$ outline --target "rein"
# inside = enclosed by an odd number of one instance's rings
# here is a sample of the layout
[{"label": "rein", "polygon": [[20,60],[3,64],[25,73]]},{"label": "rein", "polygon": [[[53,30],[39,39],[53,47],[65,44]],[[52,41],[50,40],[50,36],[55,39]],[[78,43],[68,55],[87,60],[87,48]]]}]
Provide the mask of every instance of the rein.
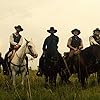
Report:
[{"label": "rein", "polygon": [[9,62],[15,66],[20,67],[26,66],[26,64],[24,65],[17,65],[11,62]]},{"label": "rein", "polygon": [[19,57],[17,53],[15,53],[19,59],[23,59],[20,57]]},{"label": "rein", "polygon": [[28,49],[31,54],[33,54],[33,53],[30,47],[28,45]]}]

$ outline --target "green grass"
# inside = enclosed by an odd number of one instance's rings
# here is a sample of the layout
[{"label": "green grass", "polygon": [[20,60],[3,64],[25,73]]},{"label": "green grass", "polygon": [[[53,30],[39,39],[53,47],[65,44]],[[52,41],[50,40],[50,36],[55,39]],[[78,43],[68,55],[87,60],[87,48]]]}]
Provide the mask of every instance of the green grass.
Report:
[{"label": "green grass", "polygon": [[[38,77],[35,75],[35,71],[30,71],[29,79],[30,81],[31,92],[32,100],[100,100],[100,86],[97,85],[96,78],[93,76],[91,76],[88,80],[87,88],[85,89],[81,89],[81,88],[76,75],[73,75],[70,79],[72,83],[70,84],[59,85],[59,77],[57,80],[57,88],[52,88],[54,89],[47,88],[49,89],[44,88],[44,79],[40,77]],[[28,83],[27,79],[25,79],[25,83],[24,86],[21,86],[20,81],[21,83],[21,79],[19,75],[19,77],[17,77],[16,84],[16,88],[15,90],[13,86],[12,85],[12,80],[10,78],[6,77],[4,77],[1,73],[0,76],[0,100],[29,100],[29,95],[28,91],[29,93]]]}]

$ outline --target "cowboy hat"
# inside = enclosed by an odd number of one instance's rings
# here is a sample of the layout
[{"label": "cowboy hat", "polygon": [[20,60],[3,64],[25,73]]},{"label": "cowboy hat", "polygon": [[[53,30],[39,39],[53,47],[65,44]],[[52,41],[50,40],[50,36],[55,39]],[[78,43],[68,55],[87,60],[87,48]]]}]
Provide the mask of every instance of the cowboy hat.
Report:
[{"label": "cowboy hat", "polygon": [[14,27],[16,29],[20,29],[20,31],[23,31],[22,27],[19,25]]},{"label": "cowboy hat", "polygon": [[58,31],[53,28],[55,27],[50,27],[50,30],[47,30],[47,32],[52,33],[56,33]]},{"label": "cowboy hat", "polygon": [[94,34],[96,31],[100,32],[100,29],[99,28],[95,28],[97,29],[93,30]]},{"label": "cowboy hat", "polygon": [[81,30],[75,29],[71,31],[73,35],[76,30],[78,32],[77,36],[78,35],[82,32],[79,31]]}]

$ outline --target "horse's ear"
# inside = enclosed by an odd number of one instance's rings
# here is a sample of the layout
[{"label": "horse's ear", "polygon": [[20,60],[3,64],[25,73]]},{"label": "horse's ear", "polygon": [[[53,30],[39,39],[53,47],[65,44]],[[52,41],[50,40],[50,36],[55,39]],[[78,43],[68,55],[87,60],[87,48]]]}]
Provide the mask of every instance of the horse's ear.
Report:
[{"label": "horse's ear", "polygon": [[32,42],[32,37],[31,40]]},{"label": "horse's ear", "polygon": [[31,41],[29,41],[25,38],[24,38],[26,42],[26,46],[29,42]]}]

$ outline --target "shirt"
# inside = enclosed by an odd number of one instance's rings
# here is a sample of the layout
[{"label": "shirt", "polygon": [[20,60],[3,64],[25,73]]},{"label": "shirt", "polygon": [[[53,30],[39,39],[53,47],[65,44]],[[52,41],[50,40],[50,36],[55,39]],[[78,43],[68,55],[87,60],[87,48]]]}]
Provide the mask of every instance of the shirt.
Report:
[{"label": "shirt", "polygon": [[14,33],[10,35],[10,44],[13,45],[18,45],[16,44],[21,45],[22,45],[23,41],[22,35],[19,42],[20,43],[17,43],[14,41],[13,34],[17,37],[19,36],[15,33]]},{"label": "shirt", "polygon": [[90,45],[95,45],[93,44],[98,45],[100,44],[98,43],[97,43],[93,37],[94,36],[90,36],[89,39]]}]

